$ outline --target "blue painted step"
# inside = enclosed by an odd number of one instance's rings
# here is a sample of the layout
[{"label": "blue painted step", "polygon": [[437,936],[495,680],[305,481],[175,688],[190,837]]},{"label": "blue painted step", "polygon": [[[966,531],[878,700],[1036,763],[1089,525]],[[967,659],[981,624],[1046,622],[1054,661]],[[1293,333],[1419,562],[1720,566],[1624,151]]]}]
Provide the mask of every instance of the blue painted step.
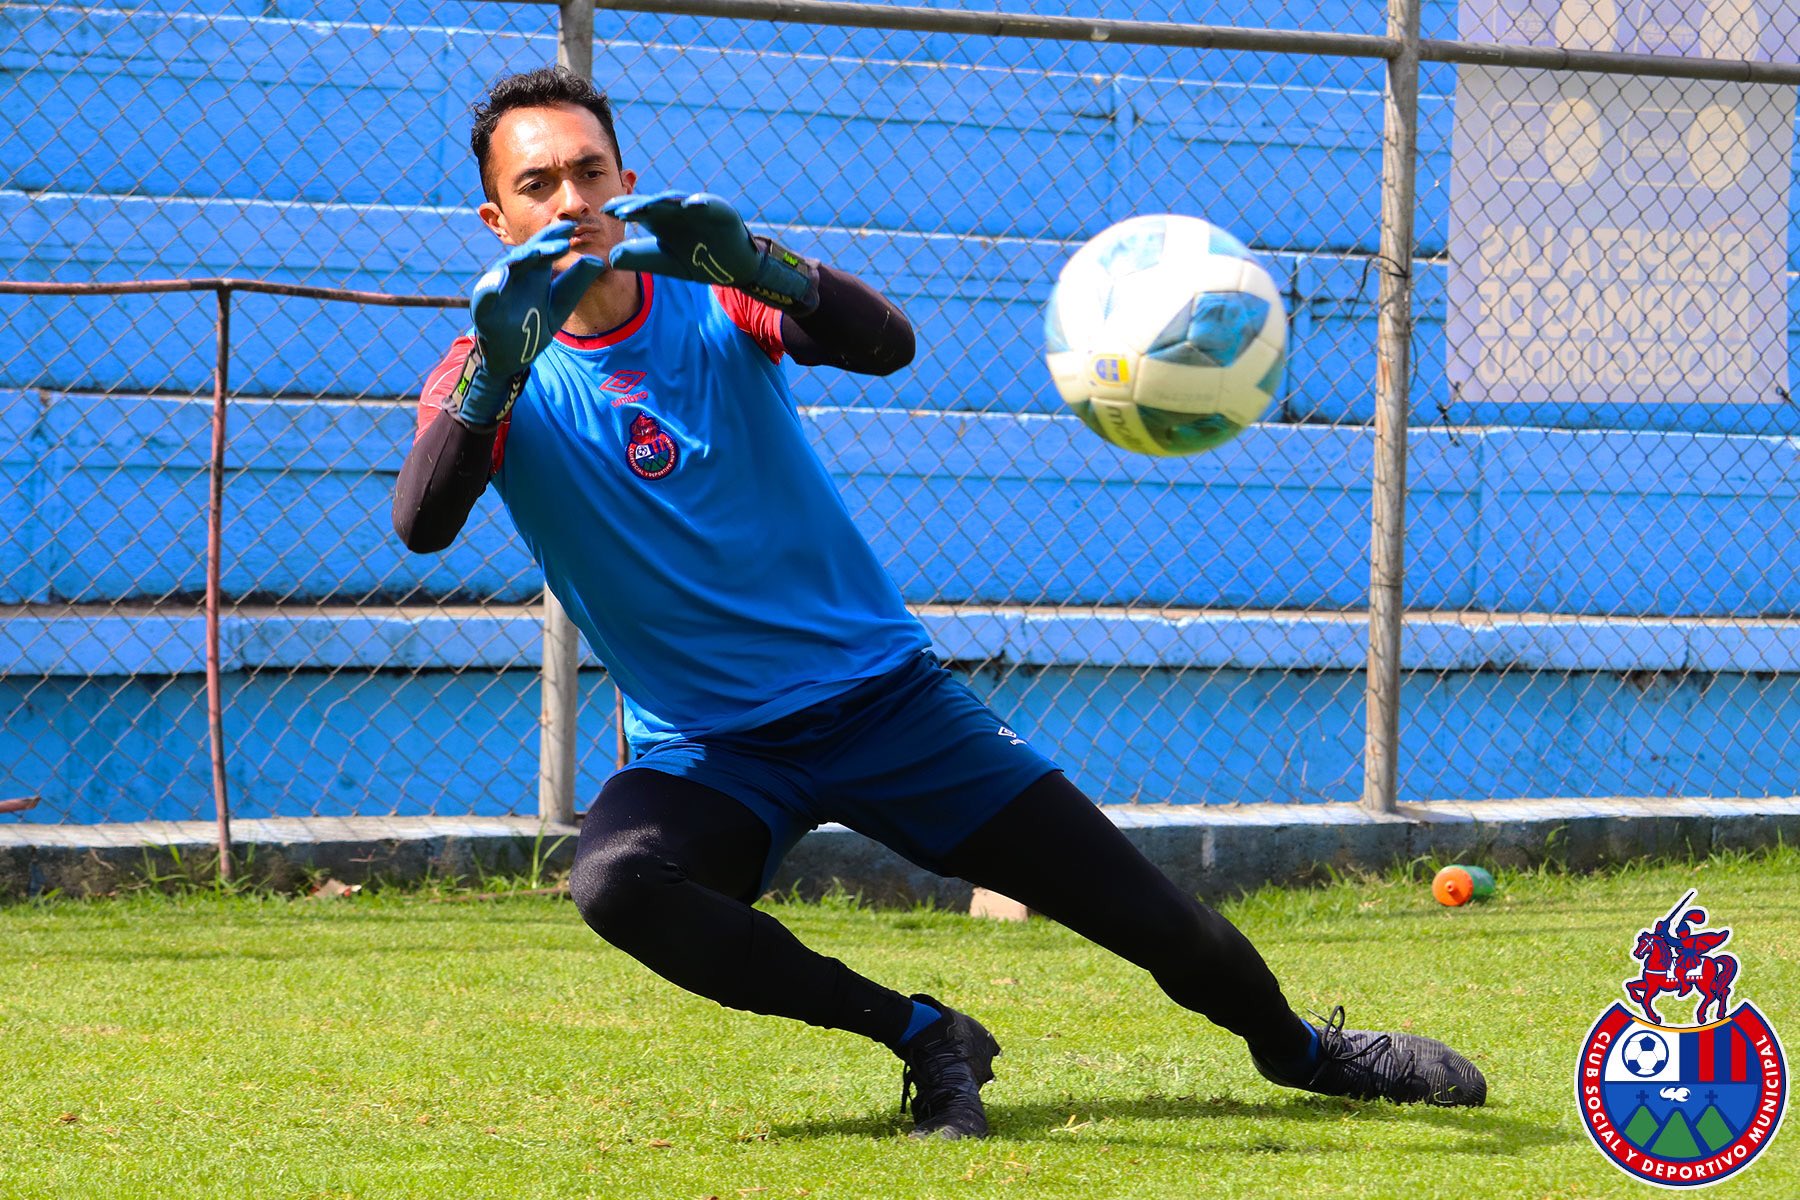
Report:
[{"label": "blue painted step", "polygon": [[[1112,449],[1066,416],[817,408],[803,415],[853,514],[911,603],[1080,604],[1266,609],[1357,609],[1366,606],[1372,431],[1358,427],[1260,425],[1220,450],[1188,460],[1151,460]],[[1407,599],[1414,607],[1577,614],[1778,617],[1800,612],[1800,464],[1790,438],[1498,428],[1414,433],[1410,468]],[[230,596],[275,601],[374,602],[408,596],[521,603],[541,586],[495,498],[484,498],[464,535],[444,556],[407,555],[388,527],[392,481],[413,432],[410,405],[237,401],[230,412],[224,584]],[[0,397],[0,603],[101,602],[196,594],[202,589],[209,402],[12,391]]]},{"label": "blue painted step", "polygon": [[[964,39],[952,53],[927,36],[715,22],[610,14],[602,19],[594,70],[614,94],[627,161],[653,186],[701,186],[739,198],[768,221],[967,235],[1070,239],[1094,232],[1092,220],[1166,208],[1206,211],[1255,244],[1301,252],[1375,250],[1383,67],[1379,62]],[[18,190],[405,206],[472,206],[480,192],[466,143],[470,104],[498,75],[555,58],[547,25],[532,37],[464,27],[33,9],[0,37],[0,83],[22,118],[0,136],[0,185]],[[1422,94],[1417,235],[1423,254],[1445,247],[1453,78],[1439,67]],[[1300,23],[1329,28],[1345,11],[1327,4]]]}]

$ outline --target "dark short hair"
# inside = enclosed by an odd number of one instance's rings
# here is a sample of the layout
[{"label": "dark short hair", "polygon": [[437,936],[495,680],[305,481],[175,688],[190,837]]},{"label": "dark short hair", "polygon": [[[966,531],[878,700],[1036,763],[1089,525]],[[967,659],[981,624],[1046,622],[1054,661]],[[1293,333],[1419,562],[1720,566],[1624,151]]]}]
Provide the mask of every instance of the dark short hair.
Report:
[{"label": "dark short hair", "polygon": [[566,105],[584,108],[596,117],[614,151],[615,163],[623,167],[610,101],[585,78],[560,66],[551,66],[503,77],[494,83],[487,95],[475,103],[471,111],[474,119],[470,142],[478,166],[485,195],[490,200],[497,199],[497,192],[489,173],[489,161],[493,133],[501,117],[514,109]]}]

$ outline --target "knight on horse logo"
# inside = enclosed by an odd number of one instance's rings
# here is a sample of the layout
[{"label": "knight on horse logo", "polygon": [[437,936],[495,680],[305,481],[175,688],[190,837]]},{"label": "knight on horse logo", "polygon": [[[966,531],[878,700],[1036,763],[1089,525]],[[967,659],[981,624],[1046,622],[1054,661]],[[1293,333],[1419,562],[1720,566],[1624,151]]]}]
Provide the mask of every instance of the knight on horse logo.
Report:
[{"label": "knight on horse logo", "polygon": [[1670,921],[1693,898],[1692,890],[1669,916],[1659,921],[1653,929],[1641,931],[1632,955],[1644,964],[1642,977],[1625,985],[1626,994],[1643,1009],[1653,1023],[1662,1023],[1651,1001],[1662,991],[1673,991],[1681,998],[1695,991],[1702,997],[1695,1014],[1695,1022],[1704,1022],[1709,1007],[1716,1005],[1716,1017],[1725,1019],[1731,983],[1737,975],[1738,963],[1732,955],[1710,953],[1730,939],[1730,930],[1696,931],[1688,927],[1694,924],[1704,925],[1708,915],[1698,907],[1682,913],[1671,931]]},{"label": "knight on horse logo", "polygon": [[[1632,955],[1641,973],[1623,984],[1626,997],[1645,1015],[1639,1016],[1617,1000],[1603,1012],[1582,1047],[1575,1088],[1585,1127],[1601,1151],[1628,1175],[1665,1187],[1701,1186],[1721,1180],[1746,1166],[1774,1138],[1786,1103],[1787,1085],[1784,1057],[1772,1024],[1748,1001],[1729,1007],[1740,964],[1734,956],[1717,952],[1732,938],[1730,928],[1706,929],[1706,910],[1690,906],[1696,894],[1691,889],[1667,915],[1638,934]],[[1693,1026],[1667,1025],[1655,1004],[1666,993],[1697,1001]]]}]

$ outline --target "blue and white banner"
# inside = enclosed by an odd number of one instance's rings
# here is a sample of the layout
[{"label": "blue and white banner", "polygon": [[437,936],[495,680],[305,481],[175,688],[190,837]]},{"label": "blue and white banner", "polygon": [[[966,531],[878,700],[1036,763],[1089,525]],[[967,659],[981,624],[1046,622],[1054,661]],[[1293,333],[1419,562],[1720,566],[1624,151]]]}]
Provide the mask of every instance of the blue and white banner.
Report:
[{"label": "blue and white banner", "polygon": [[[1465,67],[1458,70],[1452,168],[1447,372],[1458,399],[1465,402],[1779,403],[1789,385],[1787,269],[1796,90],[1792,87]],[[1466,40],[1641,53],[1793,61],[1800,44],[1800,12],[1779,10],[1772,0],[1463,0],[1459,33]]]}]

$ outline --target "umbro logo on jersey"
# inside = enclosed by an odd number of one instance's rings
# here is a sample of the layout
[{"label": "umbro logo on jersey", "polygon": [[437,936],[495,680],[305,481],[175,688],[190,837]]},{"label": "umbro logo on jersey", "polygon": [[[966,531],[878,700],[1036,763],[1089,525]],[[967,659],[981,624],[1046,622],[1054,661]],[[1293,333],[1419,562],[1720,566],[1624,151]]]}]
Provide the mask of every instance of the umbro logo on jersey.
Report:
[{"label": "umbro logo on jersey", "polygon": [[1026,745],[1025,741],[1017,735],[1017,733],[1007,726],[1001,725],[997,732],[999,736],[1009,739],[1012,745]]},{"label": "umbro logo on jersey", "polygon": [[649,398],[649,392],[645,390],[637,390],[647,377],[647,373],[643,371],[630,370],[613,373],[601,381],[600,387],[603,392],[612,394],[611,403],[614,408],[629,403],[641,403]]}]

